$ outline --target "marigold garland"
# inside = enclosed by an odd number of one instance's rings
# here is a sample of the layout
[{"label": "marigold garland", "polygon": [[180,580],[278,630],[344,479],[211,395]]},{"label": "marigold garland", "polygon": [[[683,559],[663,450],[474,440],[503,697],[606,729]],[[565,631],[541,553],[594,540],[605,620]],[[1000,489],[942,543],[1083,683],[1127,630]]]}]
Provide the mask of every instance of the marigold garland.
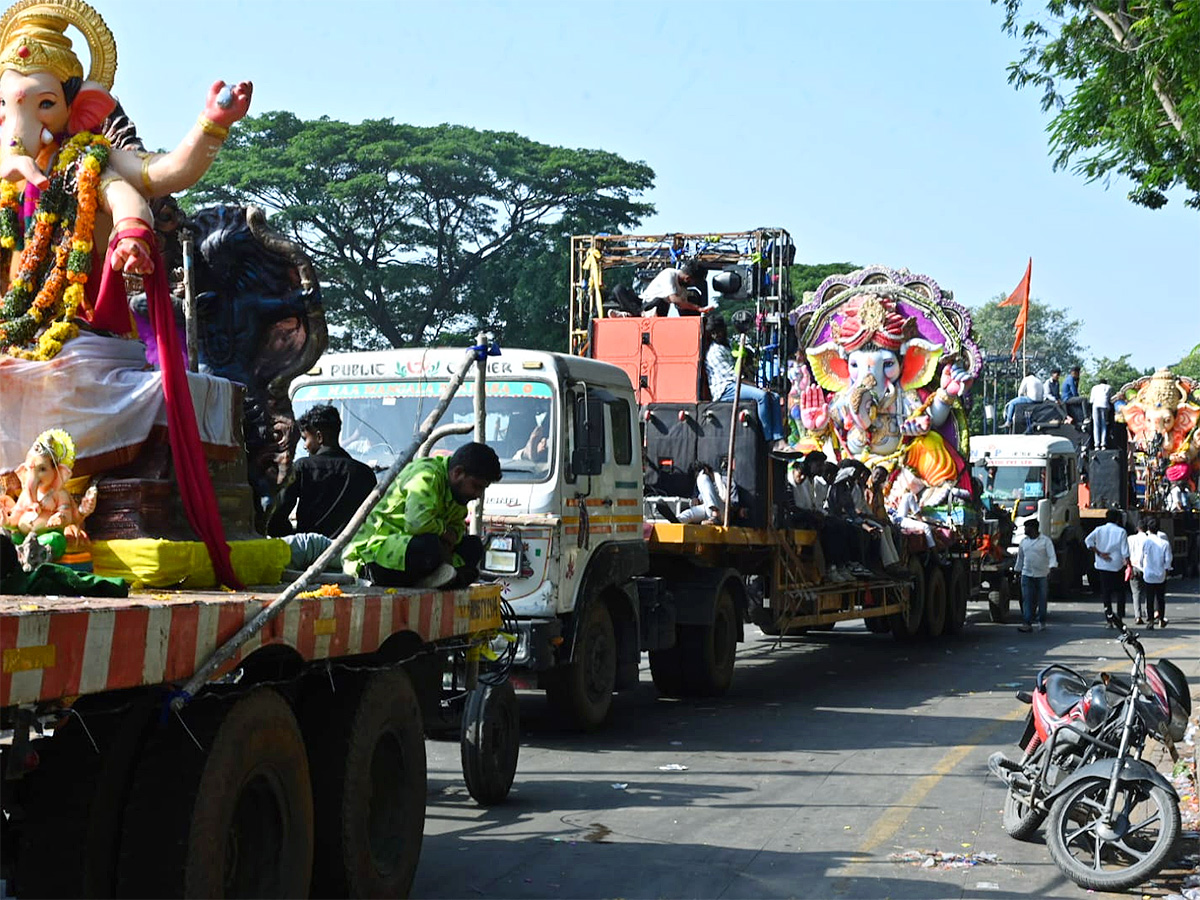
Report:
[{"label": "marigold garland", "polygon": [[[105,137],[83,132],[71,138],[61,149],[52,168],[49,185],[39,198],[35,215],[28,221],[17,273],[0,303],[0,344],[11,356],[44,361],[55,356],[66,341],[78,334],[78,327],[70,321],[76,315],[84,299],[84,287],[90,274],[95,216],[99,198],[99,179],[108,159],[110,144]],[[0,254],[21,247],[19,221],[20,192],[7,181],[0,184]],[[35,347],[24,347],[38,336]],[[74,191],[67,192],[73,181]]]}]

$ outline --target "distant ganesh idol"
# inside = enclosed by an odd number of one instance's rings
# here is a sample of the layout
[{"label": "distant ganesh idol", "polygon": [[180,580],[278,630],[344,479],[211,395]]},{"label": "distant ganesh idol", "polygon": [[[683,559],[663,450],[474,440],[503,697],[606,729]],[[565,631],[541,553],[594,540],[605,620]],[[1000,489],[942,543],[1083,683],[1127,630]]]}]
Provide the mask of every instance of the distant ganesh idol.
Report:
[{"label": "distant ganesh idol", "polygon": [[[117,103],[110,92],[116,71],[116,48],[112,35],[97,12],[81,0],[19,0],[0,19],[0,217],[0,274],[4,292],[0,304],[0,351],[25,358],[49,359],[84,325],[119,334],[130,333],[129,312],[123,289],[112,279],[114,290],[100,293],[101,264],[114,272],[147,275],[160,266],[148,200],[194,185],[207,170],[232,125],[248,112],[252,85],[214,83],[197,122],[174,151],[158,154],[115,148],[103,130]],[[91,61],[87,76],[64,31],[73,24],[86,38]]]}]

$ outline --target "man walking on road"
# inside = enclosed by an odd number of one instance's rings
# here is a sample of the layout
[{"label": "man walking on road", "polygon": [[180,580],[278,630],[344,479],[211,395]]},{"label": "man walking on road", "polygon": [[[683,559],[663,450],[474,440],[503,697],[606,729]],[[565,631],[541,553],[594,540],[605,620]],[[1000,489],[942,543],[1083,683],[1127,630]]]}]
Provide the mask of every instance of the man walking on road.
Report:
[{"label": "man walking on road", "polygon": [[1151,517],[1146,520],[1146,532],[1140,550],[1142,574],[1147,610],[1148,627],[1152,628],[1157,624],[1161,629],[1168,624],[1165,614],[1165,584],[1167,575],[1173,564],[1171,544],[1159,530],[1158,518]]},{"label": "man walking on road", "polygon": [[[1126,608],[1124,570],[1129,562],[1128,536],[1122,524],[1122,515],[1119,510],[1111,509],[1106,512],[1106,523],[1089,534],[1084,545],[1094,553],[1094,567],[1098,580],[1107,618],[1113,611],[1113,600],[1117,600],[1117,615],[1124,619]],[[1114,627],[1109,621],[1109,627]]]},{"label": "man walking on road", "polygon": [[1032,630],[1032,622],[1036,611],[1039,630],[1044,630],[1048,595],[1048,578],[1050,570],[1057,566],[1057,558],[1052,541],[1046,535],[1039,535],[1040,527],[1037,519],[1029,519],[1024,522],[1025,537],[1019,546],[1014,569],[1021,579],[1023,623],[1017,629],[1025,634]]}]

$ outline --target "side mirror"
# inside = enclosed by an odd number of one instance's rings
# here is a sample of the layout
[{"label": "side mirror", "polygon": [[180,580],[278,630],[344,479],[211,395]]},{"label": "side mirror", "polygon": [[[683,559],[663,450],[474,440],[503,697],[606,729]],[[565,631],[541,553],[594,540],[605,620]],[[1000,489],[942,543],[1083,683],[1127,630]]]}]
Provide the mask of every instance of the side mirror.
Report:
[{"label": "side mirror", "polygon": [[572,451],[571,466],[573,473],[577,476],[593,476],[601,474],[604,461],[604,452],[602,448],[580,447]]}]

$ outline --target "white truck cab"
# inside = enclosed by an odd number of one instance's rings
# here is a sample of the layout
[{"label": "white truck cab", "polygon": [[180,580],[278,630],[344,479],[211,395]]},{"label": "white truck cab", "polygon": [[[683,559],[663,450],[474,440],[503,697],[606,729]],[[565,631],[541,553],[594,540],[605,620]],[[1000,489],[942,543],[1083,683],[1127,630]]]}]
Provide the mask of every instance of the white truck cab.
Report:
[{"label": "white truck cab", "polygon": [[[538,670],[559,669],[555,681],[580,724],[590,728],[606,715],[613,689],[637,683],[641,613],[636,579],[650,568],[642,528],[643,467],[637,405],[628,376],[616,366],[586,358],[529,350],[506,350],[486,362],[486,441],[500,455],[503,477],[484,494],[483,575],[501,581],[503,596],[520,622],[517,663]],[[458,347],[326,354],[309,373],[295,380],[290,391],[296,415],[319,402],[335,405],[342,416],[341,445],[353,456],[382,472],[392,464],[398,451],[410,443],[464,354]],[[458,391],[440,425],[461,425],[464,433],[447,435],[430,449],[432,454],[449,453],[472,438],[475,388],[472,375]]]},{"label": "white truck cab", "polygon": [[1010,554],[1015,555],[1017,546],[1024,537],[1024,521],[1037,518],[1042,533],[1051,537],[1059,557],[1059,574],[1067,586],[1074,587],[1085,564],[1082,549],[1083,532],[1079,512],[1079,463],[1075,447],[1071,441],[1063,437],[1039,435],[979,435],[970,437],[970,459],[974,476],[981,481],[984,496],[995,507],[1005,510],[1013,519],[1014,527]]}]

